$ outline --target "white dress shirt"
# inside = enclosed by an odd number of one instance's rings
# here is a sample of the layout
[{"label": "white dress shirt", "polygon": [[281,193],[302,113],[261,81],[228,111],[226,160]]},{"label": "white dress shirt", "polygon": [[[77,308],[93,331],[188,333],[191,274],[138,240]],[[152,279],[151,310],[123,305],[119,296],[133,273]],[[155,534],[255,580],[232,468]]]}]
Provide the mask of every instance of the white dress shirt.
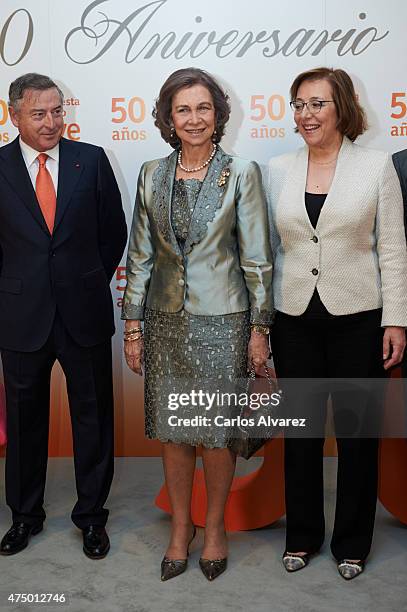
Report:
[{"label": "white dress shirt", "polygon": [[[33,185],[34,191],[36,187],[36,180],[39,167],[38,156],[40,153],[25,143],[20,136],[19,142],[23,157]],[[58,183],[59,150],[59,143],[53,148],[42,153],[47,153],[48,157],[46,161],[46,166],[51,176],[55,189],[55,193],[57,193]]]}]

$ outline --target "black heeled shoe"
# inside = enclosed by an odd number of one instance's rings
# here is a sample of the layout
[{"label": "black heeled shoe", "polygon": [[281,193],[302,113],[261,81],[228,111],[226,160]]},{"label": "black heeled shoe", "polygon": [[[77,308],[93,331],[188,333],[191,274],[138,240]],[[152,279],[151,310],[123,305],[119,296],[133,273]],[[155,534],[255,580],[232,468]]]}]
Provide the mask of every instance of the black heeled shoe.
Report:
[{"label": "black heeled shoe", "polygon": [[364,568],[364,561],[359,561],[355,562],[348,559],[343,559],[337,563],[338,573],[339,571],[340,576],[346,580],[352,580],[363,572]]},{"label": "black heeled shoe", "polygon": [[202,572],[206,578],[210,581],[212,581],[225,571],[227,567],[227,557],[223,558],[210,560],[211,559],[205,559],[201,557],[199,560],[199,565]]},{"label": "black heeled shoe", "polygon": [[308,564],[312,553],[306,553],[302,555],[293,553],[289,553],[285,551],[282,558],[283,565],[287,572],[293,572],[298,571],[305,568]]},{"label": "black heeled shoe", "polygon": [[188,560],[189,552],[189,548],[196,534],[196,527],[194,524],[193,534],[188,544],[187,551],[187,558],[183,559],[170,559],[166,557],[163,558],[161,564],[161,581],[165,581],[175,577],[181,574],[186,571]]}]

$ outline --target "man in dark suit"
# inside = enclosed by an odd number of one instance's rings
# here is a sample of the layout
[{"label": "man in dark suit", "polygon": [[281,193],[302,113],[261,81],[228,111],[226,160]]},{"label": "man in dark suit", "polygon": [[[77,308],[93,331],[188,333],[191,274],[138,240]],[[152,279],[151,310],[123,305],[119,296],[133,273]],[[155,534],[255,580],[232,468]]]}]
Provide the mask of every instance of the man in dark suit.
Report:
[{"label": "man in dark suit", "polygon": [[[393,162],[399,178],[402,192],[404,208],[404,226],[407,240],[407,149],[394,153],[392,157],[393,158]],[[404,355],[403,359],[401,363],[402,374],[404,379],[407,379],[407,350]],[[407,387],[405,387],[406,391],[406,402],[407,400]]]},{"label": "man in dark suit", "polygon": [[105,528],[108,512],[104,507],[113,477],[113,395],[111,353],[111,337],[114,332],[113,307],[109,283],[124,251],[127,233],[120,193],[110,164],[102,148],[63,139],[63,95],[55,83],[45,75],[27,74],[15,79],[9,90],[10,118],[19,131],[19,138],[0,149],[0,345],[7,401],[6,500],[12,512],[13,524],[0,543],[0,554],[10,555],[25,549],[31,536],[41,531],[45,517],[43,502],[47,462],[49,418],[50,373],[57,358],[66,376],[73,434],[75,471],[78,499],[72,513],[72,521],[83,531],[84,553],[91,558],[102,558],[109,552],[109,540]]}]

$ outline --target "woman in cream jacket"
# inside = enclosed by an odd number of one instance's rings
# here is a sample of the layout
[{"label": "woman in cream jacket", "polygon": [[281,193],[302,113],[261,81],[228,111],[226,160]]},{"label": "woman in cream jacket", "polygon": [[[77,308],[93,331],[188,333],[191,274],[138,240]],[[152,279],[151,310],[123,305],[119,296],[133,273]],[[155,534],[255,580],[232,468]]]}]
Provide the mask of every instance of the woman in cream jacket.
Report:
[{"label": "woman in cream jacket", "polygon": [[[343,70],[319,68],[298,75],[291,88],[291,103],[297,130],[306,143],[301,150],[272,159],[270,163],[270,218],[272,247],[274,256],[273,293],[276,316],[272,334],[272,347],[277,375],[283,380],[290,378],[323,379],[380,379],[386,370],[400,362],[404,351],[407,320],[407,259],[400,188],[390,155],[358,146],[353,142],[367,128],[364,112],[359,104],[351,79]],[[372,414],[367,396],[332,393],[335,424],[337,429],[338,469],[336,513],[331,546],[341,577],[350,580],[361,573],[371,545],[375,513],[377,489],[378,439],[372,436],[368,421]],[[318,552],[324,540],[323,483],[323,429],[326,416],[327,392],[314,392],[311,397],[304,394],[296,408],[308,410],[312,433],[308,439],[294,439],[286,435],[285,450],[287,537],[283,562],[287,572],[305,568],[311,554]],[[356,436],[347,433],[339,417],[359,409],[363,402],[365,413]]]}]

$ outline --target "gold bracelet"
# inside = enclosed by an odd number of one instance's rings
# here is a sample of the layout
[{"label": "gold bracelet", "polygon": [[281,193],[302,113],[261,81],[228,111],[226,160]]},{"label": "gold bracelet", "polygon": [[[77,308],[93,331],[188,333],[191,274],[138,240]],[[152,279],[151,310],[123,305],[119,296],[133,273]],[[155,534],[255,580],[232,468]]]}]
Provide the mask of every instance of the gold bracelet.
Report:
[{"label": "gold bracelet", "polygon": [[142,328],[140,327],[134,327],[136,328],[126,329],[125,328],[124,333],[125,335],[130,334],[137,332],[142,332]]},{"label": "gold bracelet", "polygon": [[263,335],[269,335],[270,331],[268,326],[259,324],[251,324],[251,330],[257,333],[259,333]]},{"label": "gold bracelet", "polygon": [[137,330],[139,331],[133,332],[124,333],[124,339],[128,338],[132,338],[132,339],[140,337],[143,337],[143,333],[142,330]]},{"label": "gold bracelet", "polygon": [[131,342],[140,340],[144,339],[143,338],[142,334],[141,336],[135,337],[126,337],[124,338],[124,342]]}]

